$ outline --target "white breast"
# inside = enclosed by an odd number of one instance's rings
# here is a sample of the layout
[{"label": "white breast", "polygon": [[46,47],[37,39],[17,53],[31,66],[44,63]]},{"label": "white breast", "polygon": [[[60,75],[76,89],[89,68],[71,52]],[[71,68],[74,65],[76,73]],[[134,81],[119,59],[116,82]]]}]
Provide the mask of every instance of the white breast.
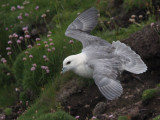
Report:
[{"label": "white breast", "polygon": [[93,74],[93,70],[86,64],[84,64],[77,66],[77,67],[74,72],[80,76],[87,78],[92,78]]},{"label": "white breast", "polygon": [[78,63],[75,68],[74,71],[74,72],[80,76],[87,78],[92,78],[93,74],[93,69],[90,68],[87,63],[87,59],[85,58],[87,58],[85,54],[86,53],[81,53],[76,56],[77,60],[77,64]]}]

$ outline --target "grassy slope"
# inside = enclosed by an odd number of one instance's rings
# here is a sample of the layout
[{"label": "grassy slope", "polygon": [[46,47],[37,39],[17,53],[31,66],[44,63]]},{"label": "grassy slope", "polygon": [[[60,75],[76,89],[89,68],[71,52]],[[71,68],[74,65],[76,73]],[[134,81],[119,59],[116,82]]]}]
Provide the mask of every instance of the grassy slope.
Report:
[{"label": "grassy slope", "polygon": [[[77,15],[78,12],[81,12],[90,7],[95,6],[96,6],[96,2],[92,0],[75,1],[73,0],[68,1],[64,0],[59,1],[57,0],[54,1],[48,0],[43,1],[43,0],[32,1],[28,4],[23,7],[26,7],[22,10],[10,11],[11,6],[23,5],[21,0],[11,1],[10,0],[9,5],[6,4],[9,2],[5,1],[0,1],[0,5],[5,4],[7,5],[7,6],[8,7],[1,7],[0,10],[0,14],[1,18],[0,19],[4,22],[3,27],[3,29],[7,27],[9,27],[9,31],[8,32],[4,31],[5,34],[2,34],[0,38],[4,37],[6,42],[7,38],[7,35],[16,31],[20,31],[23,26],[27,25],[29,26],[33,24],[44,23],[45,21],[41,17],[42,13],[46,13],[46,10],[50,10],[50,14],[46,14],[51,18],[48,25],[48,26],[52,23],[53,27],[49,29],[51,30],[53,34],[52,38],[54,42],[55,46],[57,52],[53,56],[53,61],[57,61],[59,62],[54,62],[55,68],[55,75],[51,75],[51,80],[49,77],[48,79],[49,83],[48,84],[44,86],[44,90],[42,91],[40,96],[34,103],[31,107],[27,108],[27,110],[24,115],[22,115],[17,119],[20,120],[24,120],[33,119],[34,116],[37,120],[39,117],[43,117],[46,113],[49,113],[51,109],[53,109],[57,110],[62,109],[60,104],[55,102],[55,94],[56,92],[59,88],[59,86],[65,83],[72,78],[73,75],[69,73],[64,76],[60,76],[59,72],[60,72],[62,60],[67,56],[71,54],[74,54],[80,52],[81,48],[81,44],[75,40],[75,44],[71,46],[68,42],[71,39],[64,36],[64,34],[65,30],[70,23],[74,20]],[[101,31],[94,30],[93,34],[101,37],[111,42],[114,40],[119,40],[123,39],[127,37],[131,34],[139,30],[145,25],[151,22],[152,22],[152,20],[147,23],[144,23],[140,25],[142,26],[132,25],[128,28],[122,28],[118,30],[109,31],[105,28]],[[17,16],[21,13],[22,13],[24,19],[22,24],[18,24],[21,22],[17,19]],[[28,13],[32,14],[28,17],[25,17],[23,14]],[[43,41],[47,39],[46,36],[40,36]],[[40,7],[38,11],[34,10],[37,5]],[[4,53],[5,46],[1,51]],[[64,50],[64,46],[68,48]],[[10,27],[12,25],[15,27]],[[39,112],[34,112],[37,111]]]}]

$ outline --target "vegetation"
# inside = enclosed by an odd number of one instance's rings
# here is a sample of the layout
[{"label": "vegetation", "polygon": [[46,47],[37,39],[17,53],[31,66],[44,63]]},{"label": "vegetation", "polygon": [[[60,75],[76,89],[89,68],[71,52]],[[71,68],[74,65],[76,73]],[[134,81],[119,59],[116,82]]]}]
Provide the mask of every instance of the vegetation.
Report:
[{"label": "vegetation", "polygon": [[11,115],[12,113],[12,109],[10,108],[5,108],[4,112],[6,116],[7,115]]},{"label": "vegetation", "polygon": [[156,96],[159,92],[159,90],[157,89],[148,89],[144,91],[142,95],[142,100],[145,101],[151,100],[152,98]]},{"label": "vegetation", "polygon": [[128,116],[120,116],[119,115],[118,120],[130,120]]},{"label": "vegetation", "polygon": [[[107,2],[102,0],[101,4],[94,0],[83,0],[79,1],[71,0],[44,0],[15,0],[11,1],[7,0],[2,0],[4,1],[0,1],[0,26],[1,24],[0,33],[0,80],[0,108],[4,108],[5,115],[9,115],[12,113],[10,108],[7,107],[15,104],[16,100],[22,101],[24,106],[27,108],[26,112],[17,119],[20,120],[32,120],[30,119],[42,120],[46,119],[48,120],[52,119],[65,120],[70,120],[75,119],[63,111],[61,104],[56,102],[56,93],[60,88],[64,84],[70,80],[75,77],[80,81],[82,81],[87,85],[93,84],[93,81],[89,81],[77,76],[70,72],[62,76],[60,73],[63,59],[67,56],[71,54],[79,53],[82,47],[80,42],[72,40],[64,35],[67,26],[78,16],[76,15],[80,13],[86,9],[93,6],[97,7],[102,14],[99,19],[98,27],[91,33],[105,39],[110,42],[123,39],[127,37],[133,33],[141,29],[146,25],[151,23],[155,21],[154,16],[149,16],[148,21],[141,21],[137,24],[135,23],[131,24],[128,28],[124,28],[118,27],[115,29],[111,30],[106,26],[106,22],[111,23],[111,17],[112,18],[111,14],[104,12],[104,6],[107,6]],[[156,92],[154,88],[153,90],[144,91],[142,98],[143,100],[147,100],[151,98],[155,95]],[[138,6],[142,4],[142,0],[140,0],[141,2],[129,0],[130,1],[124,0],[124,6]],[[29,107],[24,104],[29,101]],[[122,115],[119,120],[125,119]],[[145,0],[149,5],[151,4],[149,1]],[[53,111],[57,111],[54,114]],[[109,28],[111,26],[109,23]]]},{"label": "vegetation", "polygon": [[155,120],[160,120],[160,115],[159,115],[154,118],[152,119]]}]

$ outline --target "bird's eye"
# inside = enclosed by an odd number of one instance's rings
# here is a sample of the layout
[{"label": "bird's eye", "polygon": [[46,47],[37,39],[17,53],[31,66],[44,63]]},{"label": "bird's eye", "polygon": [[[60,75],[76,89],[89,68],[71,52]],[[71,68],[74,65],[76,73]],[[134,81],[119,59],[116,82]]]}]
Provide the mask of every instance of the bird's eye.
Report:
[{"label": "bird's eye", "polygon": [[69,61],[66,63],[67,65],[71,63],[71,61]]}]

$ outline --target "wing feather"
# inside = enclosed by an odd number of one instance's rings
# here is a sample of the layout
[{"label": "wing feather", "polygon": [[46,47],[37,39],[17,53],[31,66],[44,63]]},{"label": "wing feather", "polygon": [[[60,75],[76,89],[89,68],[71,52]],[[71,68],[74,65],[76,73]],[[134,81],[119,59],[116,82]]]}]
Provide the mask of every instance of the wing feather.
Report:
[{"label": "wing feather", "polygon": [[97,24],[98,20],[98,12],[95,8],[91,8],[85,11],[76,18],[68,27],[65,33],[66,36],[73,38],[81,42],[83,46],[83,48],[85,48],[90,45],[92,44],[93,46],[93,44],[97,46],[100,46],[105,44],[109,42],[106,41],[101,39],[101,38],[91,35],[90,36],[90,32],[94,29]]},{"label": "wing feather", "polygon": [[[93,77],[95,81],[95,82],[98,87],[100,91],[107,99],[112,100],[119,97],[123,92],[123,89],[121,84],[120,81],[117,80],[117,76],[119,75],[118,69],[117,68],[121,66],[120,62],[118,65],[118,63],[115,59],[111,60],[103,59],[101,60],[95,60],[91,62],[94,69]],[[116,63],[117,66],[116,67],[114,63]]]}]

